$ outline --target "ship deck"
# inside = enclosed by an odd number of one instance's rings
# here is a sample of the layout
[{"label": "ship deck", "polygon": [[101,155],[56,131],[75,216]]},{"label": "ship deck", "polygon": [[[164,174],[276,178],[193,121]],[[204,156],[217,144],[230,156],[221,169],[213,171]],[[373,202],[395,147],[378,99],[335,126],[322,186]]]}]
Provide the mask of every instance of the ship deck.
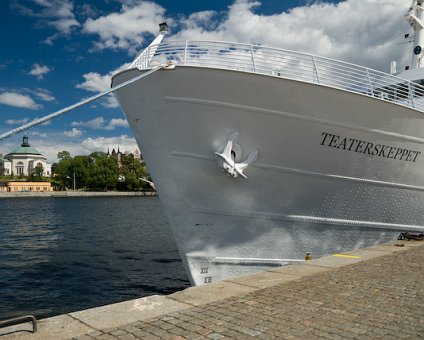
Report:
[{"label": "ship deck", "polygon": [[36,334],[17,330],[31,329],[29,324],[0,329],[0,335],[6,335],[3,339],[159,339],[237,339],[256,338],[260,339],[283,338],[353,338],[358,339],[381,338],[420,338],[424,332],[422,281],[424,266],[424,241],[398,241],[313,260],[227,281],[191,288],[166,296],[154,296],[40,320]]}]

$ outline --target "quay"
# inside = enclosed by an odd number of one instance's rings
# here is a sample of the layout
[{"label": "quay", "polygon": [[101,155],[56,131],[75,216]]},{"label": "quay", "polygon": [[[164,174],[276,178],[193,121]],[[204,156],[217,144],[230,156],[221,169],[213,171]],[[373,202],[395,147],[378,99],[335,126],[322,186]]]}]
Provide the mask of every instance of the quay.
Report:
[{"label": "quay", "polygon": [[19,192],[0,192],[0,198],[16,198],[29,197],[27,198],[36,197],[60,197],[58,198],[67,197],[122,197],[145,196],[155,196],[158,194],[154,191],[140,191],[136,192],[122,191],[107,191],[103,192],[97,191],[62,191],[30,192],[21,191]]},{"label": "quay", "polygon": [[276,268],[256,274],[187,289],[167,296],[153,296],[67,314],[38,321],[38,331],[31,334],[31,323],[0,329],[0,339],[10,340],[19,339],[76,339],[80,340],[99,339],[171,339],[175,340],[192,339],[401,339],[423,339],[424,333],[424,241],[402,240],[308,261],[300,264]]}]

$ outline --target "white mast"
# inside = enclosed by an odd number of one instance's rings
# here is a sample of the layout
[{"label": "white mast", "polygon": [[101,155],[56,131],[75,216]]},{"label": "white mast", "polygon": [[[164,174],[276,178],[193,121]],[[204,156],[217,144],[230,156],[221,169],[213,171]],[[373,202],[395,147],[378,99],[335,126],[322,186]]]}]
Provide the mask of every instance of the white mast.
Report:
[{"label": "white mast", "polygon": [[418,69],[424,67],[424,62],[423,58],[424,54],[424,31],[423,33],[424,25],[424,11],[423,4],[424,0],[413,0],[412,5],[409,11],[405,16],[405,18],[411,26],[415,33],[413,45],[413,51],[412,58],[411,69]]}]

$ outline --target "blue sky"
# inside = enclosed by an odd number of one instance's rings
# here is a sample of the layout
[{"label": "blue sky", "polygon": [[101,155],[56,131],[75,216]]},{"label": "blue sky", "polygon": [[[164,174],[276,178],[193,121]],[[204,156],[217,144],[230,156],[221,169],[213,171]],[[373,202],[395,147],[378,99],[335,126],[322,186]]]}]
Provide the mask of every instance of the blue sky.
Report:
[{"label": "blue sky", "polygon": [[[407,65],[410,57],[408,44],[401,44],[403,34],[412,32],[403,17],[410,5],[410,0],[348,0],[344,1],[278,0],[196,0],[182,1],[168,0],[146,1],[112,0],[97,1],[45,0],[5,0],[0,2],[0,35],[2,47],[0,51],[0,134],[40,117],[46,115],[108,88],[111,76],[133,60],[136,54],[154,38],[160,21],[166,20],[170,27],[169,39],[211,39],[255,43],[301,51],[343,60],[387,71],[391,60],[396,60],[401,65]],[[113,97],[108,97],[64,115],[44,125],[33,128],[27,132],[31,145],[45,154],[50,162],[55,162],[58,151],[69,150],[72,156],[115,148],[132,152],[137,148],[124,116]],[[0,142],[0,153],[6,154],[21,144],[23,133]]]}]

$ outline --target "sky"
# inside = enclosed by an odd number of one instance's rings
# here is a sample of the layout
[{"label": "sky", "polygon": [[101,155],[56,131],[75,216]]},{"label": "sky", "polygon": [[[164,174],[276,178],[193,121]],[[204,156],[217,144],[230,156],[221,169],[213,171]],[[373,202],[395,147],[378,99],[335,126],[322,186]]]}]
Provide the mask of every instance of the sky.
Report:
[{"label": "sky", "polygon": [[[157,35],[159,22],[166,21],[169,27],[168,40],[204,39],[258,44],[313,54],[341,60],[388,72],[391,60],[395,60],[401,68],[410,63],[412,46],[404,41],[404,34],[413,32],[403,17],[411,6],[411,0],[212,0],[157,0],[153,1],[131,0],[0,0],[0,134],[63,108],[109,88],[112,75],[125,68]],[[124,116],[113,96],[108,96],[27,131],[30,144],[46,156],[51,164],[56,162],[58,151],[69,151],[72,156],[89,154],[96,151],[106,152],[119,147],[120,151],[134,152],[138,148]],[[7,154],[22,143],[23,132],[0,142],[0,154]]]}]

